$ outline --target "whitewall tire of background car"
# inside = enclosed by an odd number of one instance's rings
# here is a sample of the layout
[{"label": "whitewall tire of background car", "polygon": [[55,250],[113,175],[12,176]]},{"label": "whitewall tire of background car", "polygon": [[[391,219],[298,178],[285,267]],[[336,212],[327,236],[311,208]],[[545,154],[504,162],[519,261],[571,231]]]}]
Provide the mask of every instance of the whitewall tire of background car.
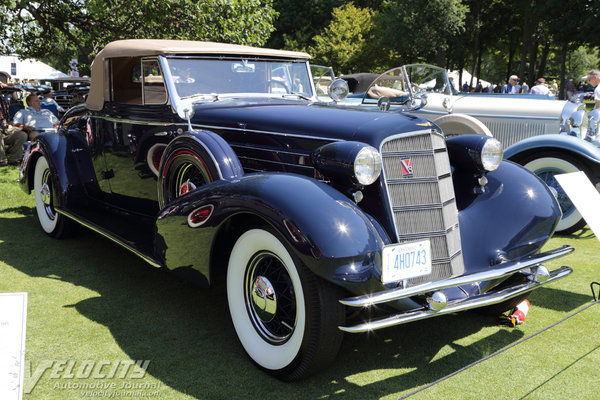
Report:
[{"label": "whitewall tire of background car", "polygon": [[342,334],[337,327],[344,321],[344,310],[337,300],[339,295],[338,290],[315,276],[303,265],[295,260],[274,231],[259,228],[246,231],[236,240],[230,255],[227,274],[227,294],[231,318],[240,342],[251,359],[260,367],[280,379],[290,381],[297,380],[311,374],[334,359],[341,343]]},{"label": "whitewall tire of background car", "polygon": [[556,229],[556,233],[565,235],[570,234],[584,227],[586,222],[553,176],[560,174],[582,171],[590,176],[586,168],[579,162],[575,159],[566,155],[555,152],[550,152],[538,155],[529,158],[522,163],[524,167],[533,172],[545,182],[550,187],[556,190],[558,194],[558,201],[563,212],[563,216],[560,221]]}]

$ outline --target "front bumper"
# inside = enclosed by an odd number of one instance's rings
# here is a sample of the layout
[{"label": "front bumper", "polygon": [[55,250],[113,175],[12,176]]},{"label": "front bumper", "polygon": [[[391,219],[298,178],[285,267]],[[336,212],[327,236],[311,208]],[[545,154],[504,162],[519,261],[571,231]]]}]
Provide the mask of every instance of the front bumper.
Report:
[{"label": "front bumper", "polygon": [[572,272],[571,268],[564,266],[549,273],[543,281],[536,279],[536,274],[525,270],[534,271],[539,268],[544,268],[540,263],[569,254],[575,249],[570,246],[563,246],[556,249],[526,257],[518,261],[503,263],[496,268],[473,274],[464,275],[449,279],[408,288],[397,288],[366,295],[342,299],[339,301],[344,305],[354,307],[364,307],[394,301],[413,296],[423,295],[427,296],[444,289],[479,282],[494,280],[520,273],[528,276],[528,281],[498,290],[491,290],[487,292],[455,301],[448,304],[440,310],[436,310],[426,307],[360,323],[352,326],[339,326],[340,330],[351,333],[365,332],[455,312],[496,304],[532,290],[542,285],[566,276]]}]

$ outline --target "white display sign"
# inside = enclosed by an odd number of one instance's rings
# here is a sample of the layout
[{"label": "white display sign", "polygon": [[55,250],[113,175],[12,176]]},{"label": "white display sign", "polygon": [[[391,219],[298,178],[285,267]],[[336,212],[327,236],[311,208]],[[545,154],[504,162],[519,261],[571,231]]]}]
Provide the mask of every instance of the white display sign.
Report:
[{"label": "white display sign", "polygon": [[23,379],[25,347],[26,320],[27,310],[27,293],[0,293],[0,399],[7,400],[18,400],[22,399],[23,393]]},{"label": "white display sign", "polygon": [[585,173],[580,171],[566,174],[555,175],[555,177],[579,212],[585,220],[596,237],[600,239],[600,195]]}]

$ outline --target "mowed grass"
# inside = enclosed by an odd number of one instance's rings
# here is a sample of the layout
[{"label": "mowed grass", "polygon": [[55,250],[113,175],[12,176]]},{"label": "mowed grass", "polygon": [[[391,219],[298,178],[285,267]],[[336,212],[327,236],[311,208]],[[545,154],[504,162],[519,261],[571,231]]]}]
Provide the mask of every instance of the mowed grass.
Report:
[{"label": "mowed grass", "polygon": [[[87,396],[83,384],[108,387],[95,398],[201,399],[397,399],[530,335],[593,302],[589,284],[600,279],[600,244],[588,229],[573,236],[552,238],[547,249],[570,243],[577,249],[573,254],[547,264],[551,269],[564,264],[575,268],[571,276],[535,291],[530,298],[532,305],[525,323],[517,328],[501,326],[496,318],[471,312],[436,318],[361,335],[347,335],[337,360],[320,374],[302,382],[289,384],[281,383],[258,370],[247,358],[238,342],[228,315],[226,297],[222,285],[209,290],[200,289],[152,267],[106,239],[83,229],[72,239],[54,240],[44,234],[35,221],[33,196],[24,195],[15,182],[18,170],[0,167],[0,293],[27,292],[29,298],[25,360],[30,363],[32,376],[44,360],[75,362],[74,374],[86,361],[111,363],[101,373],[124,360],[151,360],[143,378],[133,379],[130,372],[120,377],[121,368],[113,377],[68,378],[63,365],[46,370],[25,399],[79,399]],[[573,318],[501,354],[415,395],[410,399],[600,399],[600,306],[595,305]],[[33,386],[31,377],[24,386]]]}]

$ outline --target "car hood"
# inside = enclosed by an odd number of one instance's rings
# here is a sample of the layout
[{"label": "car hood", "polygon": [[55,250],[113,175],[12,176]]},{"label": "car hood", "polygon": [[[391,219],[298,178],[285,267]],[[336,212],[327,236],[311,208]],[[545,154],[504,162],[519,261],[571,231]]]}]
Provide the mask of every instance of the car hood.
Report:
[{"label": "car hood", "polygon": [[357,140],[376,146],[385,138],[394,135],[409,132],[420,131],[430,126],[427,121],[419,117],[403,113],[382,112],[357,108],[352,108],[320,103],[283,102],[279,100],[260,99],[259,101],[246,100],[242,102],[225,100],[207,104],[195,105],[192,124],[206,129],[226,127],[245,130],[249,132],[255,131],[279,133],[338,140]]},{"label": "car hood", "polygon": [[509,116],[526,117],[559,118],[567,102],[568,101],[536,99],[518,96],[470,95],[447,96],[429,93],[425,110],[438,111],[446,111],[442,104],[444,98],[450,98],[453,113],[463,113],[475,116]]}]

